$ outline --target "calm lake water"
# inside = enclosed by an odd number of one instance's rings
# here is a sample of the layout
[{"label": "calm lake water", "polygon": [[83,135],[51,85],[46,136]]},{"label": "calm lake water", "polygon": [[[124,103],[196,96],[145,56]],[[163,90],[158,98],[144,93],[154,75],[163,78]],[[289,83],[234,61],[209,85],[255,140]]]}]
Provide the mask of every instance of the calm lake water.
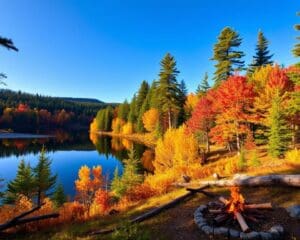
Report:
[{"label": "calm lake water", "polygon": [[141,171],[149,171],[153,170],[151,163],[153,156],[153,151],[145,146],[122,138],[113,138],[106,136],[89,135],[86,131],[73,134],[65,132],[57,131],[54,138],[36,139],[4,139],[0,140],[0,178],[4,179],[6,183],[15,178],[18,165],[21,159],[30,162],[31,166],[35,166],[38,160],[39,154],[43,144],[47,150],[47,154],[52,161],[52,172],[58,174],[58,182],[63,184],[66,194],[73,198],[75,194],[75,186],[74,182],[78,177],[78,171],[82,165],[86,165],[90,168],[97,165],[102,165],[103,173],[111,182],[115,168],[118,167],[120,173],[122,173],[123,166],[122,161],[128,157],[128,149],[133,148],[137,157],[141,160]]}]

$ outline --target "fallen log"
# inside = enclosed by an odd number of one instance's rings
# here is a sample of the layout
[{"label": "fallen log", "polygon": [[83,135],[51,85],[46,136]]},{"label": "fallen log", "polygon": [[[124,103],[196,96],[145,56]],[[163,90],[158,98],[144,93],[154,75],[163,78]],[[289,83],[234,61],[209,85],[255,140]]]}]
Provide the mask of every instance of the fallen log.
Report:
[{"label": "fallen log", "polygon": [[[201,187],[196,189],[189,189],[187,193],[163,205],[153,209],[149,211],[130,220],[130,222],[131,224],[138,223],[157,215],[163,211],[175,206],[183,201],[188,198],[195,195],[195,194],[199,192],[201,193],[201,190],[203,190],[209,187],[208,185],[205,185]],[[106,234],[111,233],[116,230],[120,228],[120,227],[117,226],[117,227],[109,229],[100,230],[91,232],[91,233],[87,234],[91,236],[93,235]]]},{"label": "fallen log", "polygon": [[234,215],[238,222],[243,232],[248,232],[249,230],[249,228],[245,220],[240,212],[234,212]]},{"label": "fallen log", "polygon": [[256,176],[252,176],[236,174],[232,179],[224,180],[226,179],[220,180],[200,181],[201,185],[206,185],[222,187],[241,186],[249,187],[270,186],[276,185],[277,186],[283,186],[300,187],[300,174],[288,175],[274,175]]},{"label": "fallen log", "polygon": [[246,209],[272,209],[273,207],[271,203],[261,203],[259,204],[245,204],[244,207]]}]

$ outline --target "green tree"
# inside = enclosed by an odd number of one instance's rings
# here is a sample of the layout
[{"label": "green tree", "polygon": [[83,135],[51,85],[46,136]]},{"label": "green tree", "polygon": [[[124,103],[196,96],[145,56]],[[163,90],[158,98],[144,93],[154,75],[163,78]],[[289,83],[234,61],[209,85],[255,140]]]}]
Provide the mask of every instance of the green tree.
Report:
[{"label": "green tree", "polygon": [[111,188],[114,193],[117,197],[120,197],[129,190],[135,186],[141,183],[143,179],[143,177],[139,172],[139,161],[136,157],[135,154],[135,150],[131,149],[128,155],[128,159],[124,159],[124,164],[123,173],[121,177],[119,175],[118,168],[115,169],[114,176],[111,186]]},{"label": "green tree", "polygon": [[278,157],[283,155],[287,149],[290,142],[290,132],[287,126],[287,123],[285,118],[284,115],[282,107],[282,98],[278,93],[273,97],[272,101],[272,105],[269,111],[268,122],[269,122],[270,130],[268,138],[268,148],[269,154],[273,157]]},{"label": "green tree", "polygon": [[24,160],[21,160],[18,166],[17,174],[15,178],[15,179],[9,182],[7,187],[7,191],[5,195],[5,202],[8,203],[12,203],[15,201],[18,194],[22,194],[31,199],[34,195],[35,189],[34,182],[34,178],[29,162],[27,165]]},{"label": "green tree", "polygon": [[262,31],[259,31],[258,34],[258,38],[256,48],[256,52],[254,56],[253,57],[253,62],[254,63],[250,64],[248,71],[251,73],[253,73],[254,72],[256,68],[270,64],[273,64],[273,62],[271,59],[273,56],[268,49],[268,41],[265,37]]},{"label": "green tree", "polygon": [[39,159],[37,166],[33,168],[34,178],[34,184],[36,189],[37,195],[37,204],[40,205],[42,201],[42,198],[46,195],[47,191],[51,189],[55,184],[56,183],[57,175],[52,175],[51,170],[51,161],[47,155],[46,156],[46,151],[44,147],[43,147],[40,154]]},{"label": "green tree", "polygon": [[[300,57],[300,43],[297,43],[292,51],[295,57]],[[298,31],[300,31],[300,24],[296,24],[298,25],[295,25],[295,29]],[[298,12],[297,15],[300,16],[300,12]],[[297,40],[300,40],[300,37],[297,37]]]},{"label": "green tree", "polygon": [[107,131],[111,131],[112,129],[111,130],[113,115],[113,108],[110,106],[108,106],[105,110],[104,125],[104,130]]},{"label": "green tree", "polygon": [[62,184],[59,184],[56,188],[53,194],[52,199],[54,203],[56,208],[58,208],[64,204],[67,200],[67,198],[64,192],[64,189]]},{"label": "green tree", "polygon": [[138,116],[144,101],[145,100],[147,95],[149,91],[149,84],[144,80],[141,84],[140,88],[139,88],[137,96],[136,103],[137,116]]},{"label": "green tree", "polygon": [[208,74],[207,72],[206,72],[203,79],[199,85],[198,86],[196,90],[196,94],[200,96],[201,95],[205,94],[210,88],[208,80],[209,79]]},{"label": "green tree", "polygon": [[161,114],[167,118],[168,128],[171,128],[176,126],[177,115],[178,115],[180,108],[180,90],[179,85],[176,78],[179,73],[176,67],[176,62],[174,58],[171,54],[167,53],[161,62],[161,69],[159,75],[160,79],[159,79],[157,92],[158,96],[157,96],[159,103],[159,110]]},{"label": "green tree", "polygon": [[121,104],[119,105],[118,110],[118,118],[123,119],[125,121],[127,121],[129,110],[130,112],[130,106],[127,100],[126,100]]},{"label": "green tree", "polygon": [[136,95],[135,93],[131,101],[130,106],[130,110],[128,114],[128,121],[133,124],[136,122],[137,118],[137,100]]},{"label": "green tree", "polygon": [[241,60],[244,55],[244,53],[235,49],[241,45],[242,40],[237,32],[235,32],[232,28],[227,27],[223,29],[218,37],[218,42],[214,46],[214,52],[212,60],[216,61],[215,67],[216,69],[214,75],[215,86],[219,85],[222,80],[226,80],[229,76],[233,74],[234,71],[238,71],[243,70],[244,65],[244,61]]},{"label": "green tree", "polygon": [[184,80],[182,80],[179,85],[179,108],[180,106],[178,117],[178,125],[180,125],[185,122],[186,118],[185,109],[184,111],[184,106],[186,101],[187,93],[187,88],[185,83]]}]

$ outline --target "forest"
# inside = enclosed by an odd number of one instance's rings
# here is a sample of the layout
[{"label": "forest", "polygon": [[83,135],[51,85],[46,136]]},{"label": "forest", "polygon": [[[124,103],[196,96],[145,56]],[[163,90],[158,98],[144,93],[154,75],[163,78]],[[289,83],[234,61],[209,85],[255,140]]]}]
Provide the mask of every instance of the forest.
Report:
[{"label": "forest", "polygon": [[[98,110],[107,106],[108,104],[95,99],[72,98],[67,98],[49,97],[36,94],[36,95],[20,92],[22,91],[17,92],[4,89],[0,89],[0,123],[2,129],[10,129],[14,131],[29,132],[36,132],[41,130],[45,132],[59,128],[64,129],[74,129],[87,128],[92,118]],[[109,104],[110,105],[114,106],[114,104]]]},{"label": "forest", "polygon": [[[125,139],[124,145],[130,153],[123,156],[122,171],[115,167],[114,176],[110,183],[100,164],[91,168],[85,165],[78,169],[78,177],[74,184],[76,195],[74,199],[68,199],[62,186],[57,181],[57,175],[51,171],[51,160],[47,155],[47,149],[43,148],[35,165],[21,160],[15,179],[8,183],[7,190],[1,193],[3,204],[0,208],[0,223],[8,222],[19,214],[30,210],[35,206],[40,207],[30,216],[34,217],[46,215],[54,212],[59,215],[52,215],[44,221],[26,223],[23,227],[7,230],[13,232],[21,230],[30,232],[39,231],[55,225],[92,222],[80,234],[90,239],[89,231],[99,229],[99,225],[92,225],[114,220],[114,215],[122,220],[136,208],[153,198],[158,202],[177,191],[174,186],[179,182],[199,181],[210,177],[214,174],[222,176],[231,176],[237,173],[245,173],[255,175],[286,172],[295,174],[299,171],[300,147],[300,63],[285,67],[273,61],[273,54],[269,50],[269,41],[262,31],[258,32],[253,62],[246,64],[243,59],[246,54],[240,50],[242,38],[237,31],[227,26],[220,33],[213,48],[213,55],[211,59],[214,63],[215,71],[211,78],[206,72],[196,91],[188,93],[184,80],[178,81],[180,69],[172,53],[166,53],[160,62],[160,70],[157,75],[157,79],[151,82],[142,81],[138,90],[131,98],[120,104],[108,104],[90,101],[86,102],[73,100],[44,97],[6,91],[1,92],[1,104],[2,108],[1,125],[18,131],[19,123],[25,121],[35,129],[47,125],[65,127],[76,122],[84,124],[90,123],[89,136],[98,151],[105,152],[105,144],[116,150],[118,144],[115,140],[108,143],[102,143],[98,135],[107,135]],[[111,239],[152,239],[133,225],[126,226],[122,229],[115,228]],[[126,144],[126,138],[144,143],[152,148],[139,153],[130,143]],[[68,233],[60,233],[61,239],[72,239],[79,234],[72,228]],[[300,57],[300,45],[299,40],[292,51],[295,57]],[[148,164],[147,172],[141,167],[141,163]],[[0,231],[7,226],[0,224]],[[300,32],[300,25],[296,25],[296,30]],[[128,237],[129,231],[133,231],[132,236]],[[141,213],[139,208],[135,213]]]}]

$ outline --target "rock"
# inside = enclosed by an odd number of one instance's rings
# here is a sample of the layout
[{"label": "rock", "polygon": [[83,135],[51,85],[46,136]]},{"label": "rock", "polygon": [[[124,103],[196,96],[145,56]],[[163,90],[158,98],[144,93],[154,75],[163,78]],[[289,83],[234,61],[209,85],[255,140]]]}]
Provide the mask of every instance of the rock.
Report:
[{"label": "rock", "polygon": [[207,225],[204,226],[200,229],[203,231],[208,235],[212,234],[213,232],[213,228]]},{"label": "rock", "polygon": [[207,210],[207,205],[200,205],[197,210],[200,210],[198,211],[203,212],[206,208]]},{"label": "rock", "polygon": [[281,225],[277,225],[272,227],[271,228],[269,231],[272,235],[274,239],[280,239],[281,237],[281,235],[282,237],[284,233],[284,229]]},{"label": "rock", "polygon": [[229,230],[228,228],[222,227],[218,227],[213,229],[213,234],[216,235],[227,235],[227,234]]},{"label": "rock", "polygon": [[233,229],[229,229],[230,239],[239,239],[240,235],[240,232],[236,230]]},{"label": "rock", "polygon": [[295,205],[290,207],[289,207],[286,209],[290,216],[299,220],[300,220],[300,205]]},{"label": "rock", "polygon": [[271,233],[267,232],[259,232],[260,238],[262,240],[273,240],[273,237]]}]

